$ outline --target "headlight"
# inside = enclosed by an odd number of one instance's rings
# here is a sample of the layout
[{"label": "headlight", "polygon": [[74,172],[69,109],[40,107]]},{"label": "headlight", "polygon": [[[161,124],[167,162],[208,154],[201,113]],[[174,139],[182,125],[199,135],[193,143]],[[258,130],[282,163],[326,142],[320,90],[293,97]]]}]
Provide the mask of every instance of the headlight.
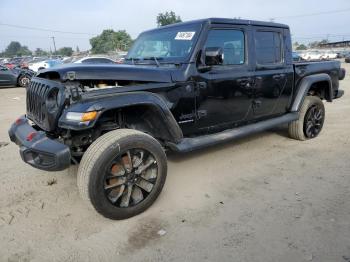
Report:
[{"label": "headlight", "polygon": [[90,112],[81,113],[79,112],[68,112],[66,115],[66,119],[70,121],[74,121],[83,122],[90,121],[96,119],[97,115],[97,111],[92,111]]}]

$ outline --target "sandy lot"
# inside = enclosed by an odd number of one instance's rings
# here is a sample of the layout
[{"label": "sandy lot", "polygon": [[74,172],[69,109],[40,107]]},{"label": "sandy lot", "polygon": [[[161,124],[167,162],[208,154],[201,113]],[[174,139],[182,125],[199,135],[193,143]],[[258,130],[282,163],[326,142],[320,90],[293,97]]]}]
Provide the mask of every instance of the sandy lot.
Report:
[{"label": "sandy lot", "polygon": [[[342,82],[342,87],[346,92],[345,96],[331,104],[326,104],[326,122],[322,134],[316,139],[304,142],[296,141],[288,138],[284,127],[243,139],[239,141],[185,155],[169,155],[169,173],[164,190],[153,206],[141,215],[124,221],[114,221],[103,218],[81,200],[76,187],[76,169],[52,173],[39,171],[23,163],[14,144],[0,147],[0,171],[1,179],[0,202],[0,261],[126,261],[260,261],[292,262],[301,261],[350,262],[350,74],[346,73],[348,78]],[[0,142],[9,142],[7,130],[14,119],[25,112],[25,90],[20,88],[2,88],[0,92]],[[165,235],[156,234],[160,230],[164,230]],[[350,72],[350,65],[343,65]]]}]

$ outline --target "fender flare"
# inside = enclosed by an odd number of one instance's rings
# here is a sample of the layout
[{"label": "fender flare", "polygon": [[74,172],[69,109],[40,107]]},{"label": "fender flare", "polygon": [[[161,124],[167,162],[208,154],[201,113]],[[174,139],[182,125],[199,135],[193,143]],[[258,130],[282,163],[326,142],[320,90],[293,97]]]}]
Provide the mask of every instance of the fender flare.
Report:
[{"label": "fender flare", "polygon": [[300,109],[305,97],[313,84],[319,82],[324,82],[324,81],[328,82],[328,89],[327,91],[329,95],[327,99],[328,102],[332,102],[333,98],[333,90],[332,83],[331,79],[329,75],[325,73],[320,73],[322,74],[317,74],[304,77],[300,83],[299,86],[298,90],[291,107],[290,111],[293,112],[298,112]]},{"label": "fender flare", "polygon": [[[116,95],[91,100],[78,102],[72,105],[65,110],[59,119],[58,127],[73,130],[84,130],[92,128],[103,114],[107,111],[117,109],[135,106],[149,106],[156,111],[168,132],[172,141],[176,142],[180,141],[183,137],[182,131],[168,107],[165,101],[158,95],[154,93],[141,91],[131,92],[115,94]],[[91,111],[98,111],[99,113],[97,118],[93,121],[86,123],[70,121],[66,119],[66,114],[69,112],[88,112]]]}]

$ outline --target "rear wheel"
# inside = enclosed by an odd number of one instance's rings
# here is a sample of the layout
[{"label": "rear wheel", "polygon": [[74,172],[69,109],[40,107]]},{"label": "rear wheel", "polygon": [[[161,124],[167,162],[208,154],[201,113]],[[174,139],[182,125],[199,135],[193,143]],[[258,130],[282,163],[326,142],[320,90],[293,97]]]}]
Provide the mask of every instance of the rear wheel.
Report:
[{"label": "rear wheel", "polygon": [[108,218],[115,219],[125,219],[136,215],[147,209],[156,199],[161,191],[166,179],[167,169],[167,162],[165,153],[157,140],[150,136],[139,131],[126,129],[121,129],[107,133],[96,140],[88,149],[84,155],[80,164],[78,172],[78,186],[81,196],[86,200],[88,200],[99,213]]},{"label": "rear wheel", "polygon": [[324,123],[325,117],[325,110],[324,105],[322,101],[319,97],[313,96],[307,96],[304,101],[299,114],[299,119],[294,121],[290,123],[288,128],[290,137],[300,140],[305,140],[317,137],[321,131]]}]

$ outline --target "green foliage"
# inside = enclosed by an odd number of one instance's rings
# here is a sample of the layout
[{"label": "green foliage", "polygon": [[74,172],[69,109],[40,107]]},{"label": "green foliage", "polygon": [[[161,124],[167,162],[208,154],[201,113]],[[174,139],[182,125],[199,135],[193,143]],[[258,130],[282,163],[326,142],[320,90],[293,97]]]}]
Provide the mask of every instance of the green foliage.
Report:
[{"label": "green foliage", "polygon": [[36,50],[34,52],[36,56],[47,56],[48,54],[49,53],[44,50],[40,48],[36,48]]},{"label": "green foliage", "polygon": [[7,47],[3,53],[2,55],[7,57],[20,56],[24,56],[31,55],[32,53],[28,48],[27,46],[22,46],[19,42],[15,41],[12,41]]},{"label": "green foliage", "polygon": [[324,39],[320,41],[314,41],[309,43],[309,47],[312,48],[316,48],[323,44],[326,44],[330,42],[326,39]]},{"label": "green foliage", "polygon": [[307,50],[307,47],[303,44],[299,45],[298,45],[296,49],[297,50]]},{"label": "green foliage", "polygon": [[57,55],[66,56],[71,56],[73,53],[73,49],[70,47],[61,47],[63,48],[58,49],[56,53]]},{"label": "green foliage", "polygon": [[171,11],[170,12],[160,13],[158,14],[157,19],[157,23],[158,27],[167,25],[177,23],[182,22],[180,16],[176,16],[175,12]]},{"label": "green foliage", "polygon": [[132,41],[131,37],[125,30],[121,30],[116,32],[114,30],[108,29],[109,30],[105,30],[99,35],[90,39],[90,43],[92,47],[91,51],[96,54],[97,53],[107,53],[111,51],[120,50],[125,51],[129,49],[132,43]]}]

